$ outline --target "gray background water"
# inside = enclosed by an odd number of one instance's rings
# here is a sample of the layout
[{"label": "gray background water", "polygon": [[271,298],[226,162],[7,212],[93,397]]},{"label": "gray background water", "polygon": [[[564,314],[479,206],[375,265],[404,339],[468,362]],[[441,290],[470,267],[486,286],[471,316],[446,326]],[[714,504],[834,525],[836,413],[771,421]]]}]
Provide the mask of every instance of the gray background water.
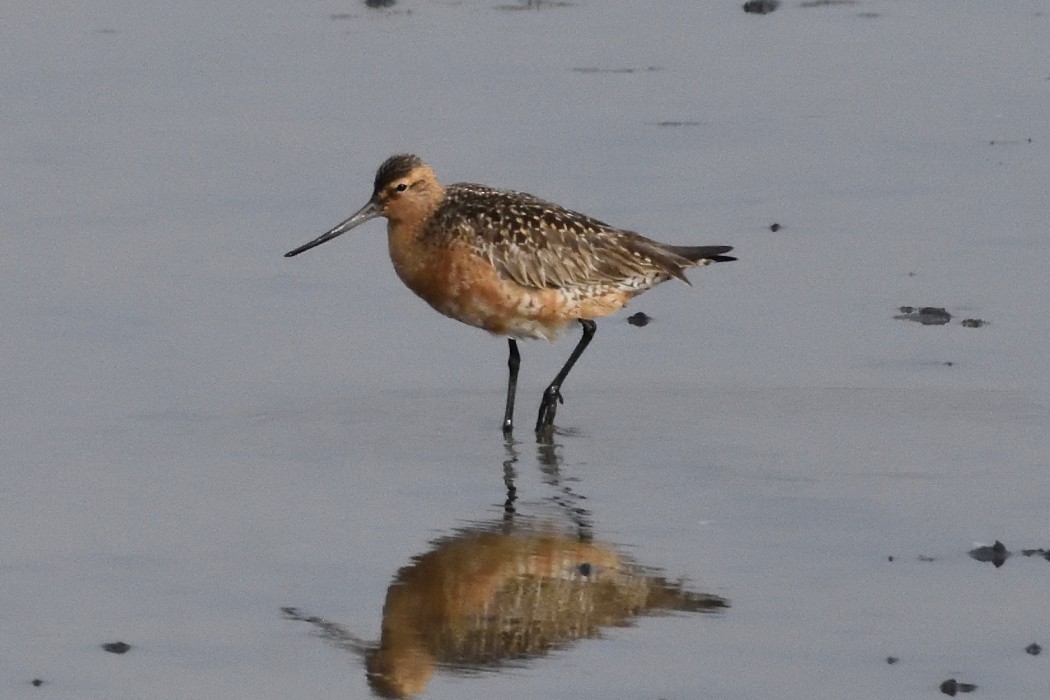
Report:
[{"label": "gray background water", "polygon": [[[720,615],[647,618],[503,673],[435,676],[428,697],[877,698],[933,695],[946,677],[976,683],[987,698],[1050,697],[1047,657],[1025,655],[1025,644],[1050,641],[1049,563],[1016,556],[999,570],[965,556],[974,543],[1001,539],[1012,548],[1050,546],[1048,198],[1050,175],[1050,8],[1046,2],[876,1],[806,7],[791,1],[769,16],[745,15],[738,2],[585,2],[524,11],[490,2],[402,2],[379,12],[356,2],[256,3],[9,3],[0,19],[0,329],[0,696],[65,698],[366,697],[363,663],[279,614],[287,604],[338,622],[364,638],[378,638],[385,589],[396,571],[453,528],[500,518],[507,458],[513,456],[522,512],[556,520],[565,490],[585,499],[596,537],[733,605]],[[525,190],[670,243],[733,244],[741,261],[693,272],[694,288],[667,283],[632,304],[656,319],[643,330],[609,318],[566,385],[554,462],[521,430],[510,454],[499,433],[506,343],[438,316],[396,281],[378,222],[292,261],[281,254],[329,228],[368,199],[374,168],[391,152],[416,151],[448,182],[465,180]],[[527,426],[542,391],[575,342],[524,344],[519,410]],[[939,328],[892,319],[901,304],[944,306],[957,317]],[[102,652],[98,644],[120,639],[134,646],[123,658]],[[990,321],[983,329],[958,325],[964,316]]]}]

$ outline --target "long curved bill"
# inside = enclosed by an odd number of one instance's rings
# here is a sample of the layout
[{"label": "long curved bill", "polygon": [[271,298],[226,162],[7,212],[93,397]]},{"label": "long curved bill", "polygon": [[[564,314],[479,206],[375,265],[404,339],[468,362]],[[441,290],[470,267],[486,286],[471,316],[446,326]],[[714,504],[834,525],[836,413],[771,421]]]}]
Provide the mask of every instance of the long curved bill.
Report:
[{"label": "long curved bill", "polygon": [[329,231],[317,238],[285,254],[285,257],[292,257],[337,237],[363,223],[381,215],[381,211],[378,203],[370,200],[364,207],[347,219]]}]

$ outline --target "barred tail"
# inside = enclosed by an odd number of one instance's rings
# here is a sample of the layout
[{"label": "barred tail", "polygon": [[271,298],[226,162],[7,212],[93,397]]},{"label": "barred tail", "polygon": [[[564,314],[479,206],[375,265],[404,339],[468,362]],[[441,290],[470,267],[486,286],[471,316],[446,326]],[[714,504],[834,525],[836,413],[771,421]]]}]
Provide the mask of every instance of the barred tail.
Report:
[{"label": "barred tail", "polygon": [[737,258],[723,254],[732,250],[732,246],[672,246],[668,245],[664,247],[671,253],[696,263],[701,263],[702,261],[719,262],[728,262],[737,260]]}]

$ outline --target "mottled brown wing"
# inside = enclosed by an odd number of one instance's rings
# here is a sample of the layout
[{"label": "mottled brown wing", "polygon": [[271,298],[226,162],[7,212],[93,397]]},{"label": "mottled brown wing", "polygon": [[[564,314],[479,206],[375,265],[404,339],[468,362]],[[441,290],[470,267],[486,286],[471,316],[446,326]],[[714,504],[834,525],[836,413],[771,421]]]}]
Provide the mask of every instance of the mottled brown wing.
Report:
[{"label": "mottled brown wing", "polygon": [[526,194],[492,189],[469,183],[449,186],[446,200],[434,229],[475,241],[476,251],[504,275],[521,285],[534,288],[629,287],[647,286],[672,276],[685,280],[683,270],[694,265],[692,261],[638,234],[613,228],[605,223]]}]

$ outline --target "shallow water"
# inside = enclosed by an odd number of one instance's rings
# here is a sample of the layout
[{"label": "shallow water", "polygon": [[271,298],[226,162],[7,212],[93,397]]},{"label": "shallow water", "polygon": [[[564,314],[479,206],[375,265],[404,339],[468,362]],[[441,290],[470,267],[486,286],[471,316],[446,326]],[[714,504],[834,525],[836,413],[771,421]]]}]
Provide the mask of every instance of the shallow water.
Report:
[{"label": "shallow water", "polygon": [[[1050,696],[1045,658],[1024,653],[1050,629],[1046,560],[1015,554],[1000,569],[966,556],[976,542],[1022,548],[1050,547],[1047,328],[1050,12],[1045,3],[857,2],[744,14],[739,3],[551,4],[519,12],[502,3],[401,1],[383,10],[356,4],[27,4],[8,8],[0,28],[2,199],[0,494],[0,694],[4,697],[369,697],[365,658],[383,634],[384,604],[400,573],[466,532],[555,532],[616,560],[729,604],[711,613],[635,614],[503,664],[436,658],[425,697],[896,697],[931,693],[951,677],[1002,699]],[[290,261],[281,255],[332,226],[367,200],[375,167],[391,152],[417,151],[445,178],[526,190],[670,243],[733,244],[740,261],[692,272],[693,288],[667,283],[605,322],[566,385],[553,442],[540,445],[522,428],[508,445],[500,434],[506,343],[438,316],[400,285],[389,266],[379,222]],[[523,343],[518,423],[529,426],[544,386],[570,351],[575,335],[557,344]],[[937,327],[895,320],[902,306],[946,308],[952,321]],[[569,568],[536,581],[579,581],[585,570]],[[119,639],[132,647],[119,657],[100,648]],[[653,317],[643,329],[625,321],[635,310]]]}]

